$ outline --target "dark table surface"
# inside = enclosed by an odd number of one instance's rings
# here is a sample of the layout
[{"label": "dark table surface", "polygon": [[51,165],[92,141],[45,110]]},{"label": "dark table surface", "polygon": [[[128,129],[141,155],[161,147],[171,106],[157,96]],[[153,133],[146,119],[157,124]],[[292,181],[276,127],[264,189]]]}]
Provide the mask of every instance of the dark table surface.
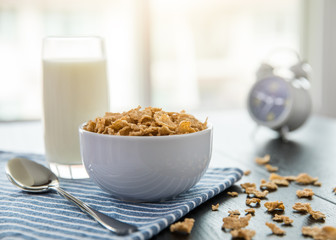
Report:
[{"label": "dark table surface", "polygon": [[[245,205],[246,196],[238,184],[246,182],[253,182],[259,185],[261,179],[268,179],[270,173],[263,167],[255,163],[255,157],[270,154],[271,158],[270,164],[279,167],[278,175],[296,175],[305,172],[314,177],[318,177],[323,186],[319,187],[310,185],[304,186],[293,183],[288,187],[281,187],[276,191],[269,194],[266,199],[262,200],[247,228],[257,232],[253,239],[303,239],[301,232],[302,226],[321,226],[330,225],[336,227],[336,195],[331,191],[336,185],[336,120],[313,115],[304,126],[298,130],[289,134],[288,141],[284,142],[272,131],[262,127],[256,128],[256,126],[245,111],[230,111],[228,112],[213,112],[195,115],[201,118],[208,116],[210,121],[214,126],[214,142],[212,158],[210,167],[238,167],[244,170],[251,170],[251,174],[242,178],[238,183],[184,216],[195,219],[195,225],[190,235],[185,235],[170,233],[169,229],[164,230],[152,239],[167,239],[174,240],[187,239],[194,240],[217,239],[231,239],[230,233],[222,230],[222,218],[228,216],[228,211],[238,209],[241,213],[249,207]],[[43,145],[41,124],[37,122],[22,123],[0,123],[0,149],[5,150],[43,153]],[[294,220],[292,226],[284,226],[271,220],[274,214],[269,214],[263,204],[267,201],[274,201],[276,200],[283,201],[285,206],[284,214]],[[314,210],[318,210],[326,214],[326,221],[317,221],[311,218],[308,214],[304,215],[293,212],[292,206],[297,202],[309,202]],[[296,191],[305,187],[312,188],[315,193],[312,199],[299,198],[295,195]],[[264,222],[272,222],[286,231],[286,235],[281,237],[271,234],[271,230],[266,226]],[[237,191],[240,195],[234,198],[228,195],[228,191]],[[219,203],[219,211],[211,211],[211,205]]]},{"label": "dark table surface", "polygon": [[[306,226],[323,226],[328,225],[336,227],[336,194],[331,191],[336,185],[336,120],[317,116],[311,117],[306,124],[296,131],[290,133],[286,142],[279,139],[277,134],[270,130],[261,127],[257,128],[245,112],[238,111],[227,114],[210,115],[209,121],[213,121],[214,129],[214,147],[212,160],[214,166],[237,166],[244,170],[251,170],[251,174],[242,178],[238,183],[216,197],[210,200],[191,212],[185,217],[194,218],[195,224],[191,234],[187,236],[171,233],[167,228],[153,239],[190,239],[194,240],[215,239],[231,239],[231,235],[222,229],[222,218],[228,216],[228,211],[237,209],[242,213],[249,207],[245,205],[246,195],[242,191],[239,185],[245,182],[254,182],[259,186],[261,179],[268,179],[270,173],[262,166],[255,163],[255,157],[270,154],[271,158],[270,164],[280,167],[277,174],[284,176],[289,175],[297,175],[301,173],[307,173],[314,177],[318,177],[323,186],[319,187],[310,185],[304,186],[292,183],[287,187],[279,187],[277,191],[269,193],[266,200],[262,200],[260,206],[256,208],[255,216],[250,221],[248,228],[256,231],[255,239],[302,239],[307,238],[301,235],[301,227]],[[276,200],[283,201],[285,206],[284,214],[294,220],[292,226],[285,226],[272,220],[273,215],[280,212],[268,213],[263,202]],[[326,214],[326,221],[319,221],[315,220],[307,214],[305,215],[294,212],[292,208],[295,202],[309,202],[314,210],[318,210]],[[287,233],[281,237],[271,234],[271,230],[264,223],[271,222],[284,229]],[[303,198],[299,199],[296,195],[296,190],[306,188],[312,188],[315,194],[311,199]],[[238,197],[233,198],[227,194],[228,190],[240,193]],[[211,205],[219,203],[219,211],[211,211]]]}]

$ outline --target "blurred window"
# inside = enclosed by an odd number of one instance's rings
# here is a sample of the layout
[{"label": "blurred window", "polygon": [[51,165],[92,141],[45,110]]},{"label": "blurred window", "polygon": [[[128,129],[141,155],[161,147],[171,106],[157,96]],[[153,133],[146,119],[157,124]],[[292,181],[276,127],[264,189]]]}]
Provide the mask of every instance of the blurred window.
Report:
[{"label": "blurred window", "polygon": [[178,108],[183,107],[212,110],[245,107],[246,98],[249,87],[255,80],[255,72],[259,65],[272,50],[279,48],[288,48],[300,51],[300,24],[301,0],[257,0],[253,1],[245,0],[235,0],[181,1],[151,0],[152,14],[151,28],[152,38],[152,97],[154,105]]},{"label": "blurred window", "polygon": [[[118,111],[148,103],[141,99],[150,99],[150,104],[173,110],[187,109],[223,109],[244,107],[247,89],[254,80],[254,71],[270,50],[279,47],[289,47],[299,51],[300,45],[300,0],[258,0],[254,1],[244,0],[231,1],[227,0],[169,0],[57,0],[1,0],[0,8],[0,120],[40,119],[42,106],[41,87],[41,46],[43,37],[50,35],[99,35],[106,39],[111,110]],[[148,86],[141,80],[139,66],[148,70]],[[139,40],[145,47],[139,51]],[[149,61],[141,62],[142,57],[147,57]],[[149,8],[140,8],[141,4],[145,4]],[[147,39],[141,32],[148,34]]]}]

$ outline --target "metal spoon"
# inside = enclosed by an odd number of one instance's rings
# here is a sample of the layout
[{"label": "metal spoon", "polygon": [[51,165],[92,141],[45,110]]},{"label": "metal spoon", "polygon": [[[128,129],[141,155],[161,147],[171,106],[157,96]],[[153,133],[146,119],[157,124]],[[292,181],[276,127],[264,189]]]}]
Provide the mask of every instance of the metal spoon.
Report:
[{"label": "metal spoon", "polygon": [[6,169],[6,174],[8,178],[12,183],[20,188],[25,191],[30,192],[45,192],[50,190],[55,190],[62,196],[71,202],[77,205],[81,210],[89,215],[106,228],[119,235],[125,235],[137,231],[137,227],[126,223],[121,222],[106,215],[92,208],[88,205],[84,203],[80,200],[69,194],[59,187],[59,181],[56,175],[47,168],[33,161],[23,158],[13,158],[7,162]]}]

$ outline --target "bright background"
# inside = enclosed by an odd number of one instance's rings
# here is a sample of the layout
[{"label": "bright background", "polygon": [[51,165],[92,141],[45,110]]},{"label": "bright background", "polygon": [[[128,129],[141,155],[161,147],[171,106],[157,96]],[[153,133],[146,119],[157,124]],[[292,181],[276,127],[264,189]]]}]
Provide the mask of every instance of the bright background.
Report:
[{"label": "bright background", "polygon": [[289,48],[298,52],[311,63],[314,71],[312,81],[315,112],[336,117],[336,112],[332,105],[334,95],[329,84],[335,88],[336,72],[329,64],[336,54],[336,34],[332,23],[336,21],[332,9],[336,10],[336,1],[328,0],[320,1],[306,0],[143,0],[0,0],[0,121],[38,119],[42,117],[41,76],[41,52],[42,40],[45,36],[56,35],[98,35],[104,37],[107,50],[111,111],[122,111],[138,105],[149,105],[162,107],[168,110],[178,111],[183,108],[187,110],[220,110],[245,108],[247,92],[255,80],[256,69],[271,51],[280,48]]}]

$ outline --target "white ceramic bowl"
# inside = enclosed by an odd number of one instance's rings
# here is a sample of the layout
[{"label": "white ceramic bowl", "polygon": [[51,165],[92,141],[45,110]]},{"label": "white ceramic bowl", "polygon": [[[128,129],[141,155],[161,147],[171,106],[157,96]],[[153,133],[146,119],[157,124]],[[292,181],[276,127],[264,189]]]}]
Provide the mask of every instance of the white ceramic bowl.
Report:
[{"label": "white ceramic bowl", "polygon": [[208,123],[208,128],[202,131],[194,133],[180,135],[160,136],[120,136],[100,134],[87,131],[83,129],[84,123],[79,129],[81,153],[82,159],[87,172],[92,180],[102,189],[117,198],[128,201],[147,202],[160,201],[175,197],[179,194],[188,190],[197,183],[207,169],[211,158],[212,148],[213,128]]}]

